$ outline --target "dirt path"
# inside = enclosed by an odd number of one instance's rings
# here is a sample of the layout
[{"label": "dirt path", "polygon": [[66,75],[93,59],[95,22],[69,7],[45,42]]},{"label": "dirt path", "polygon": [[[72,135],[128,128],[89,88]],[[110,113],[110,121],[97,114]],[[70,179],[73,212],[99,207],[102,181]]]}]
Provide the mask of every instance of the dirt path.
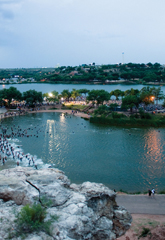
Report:
[{"label": "dirt path", "polygon": [[[129,210],[131,214],[133,219],[131,227],[126,233],[125,235],[117,239],[119,240],[136,240],[140,239],[147,240],[165,240],[165,195],[155,195],[154,197],[150,197],[147,195],[136,195],[122,194],[118,194],[116,200],[118,205],[123,205],[128,210]],[[150,230],[146,237],[140,237],[141,233],[142,235],[143,228]]]},{"label": "dirt path", "polygon": [[[126,234],[116,239],[121,240],[139,240],[137,239],[146,240],[165,240],[165,227],[162,226],[165,226],[165,216],[163,215],[156,215],[138,214],[132,214],[133,221],[132,222],[131,228],[126,232]],[[143,228],[150,229],[149,235],[148,233],[146,237],[138,237],[142,234]]]}]

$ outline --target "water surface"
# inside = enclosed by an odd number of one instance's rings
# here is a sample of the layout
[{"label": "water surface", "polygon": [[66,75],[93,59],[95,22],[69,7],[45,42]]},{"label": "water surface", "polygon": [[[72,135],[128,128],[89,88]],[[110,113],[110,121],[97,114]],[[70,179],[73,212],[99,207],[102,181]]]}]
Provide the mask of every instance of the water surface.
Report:
[{"label": "water surface", "polygon": [[[8,141],[14,145],[16,151],[20,151],[33,157],[39,168],[47,167],[51,165],[65,171],[66,175],[70,178],[72,182],[81,183],[85,181],[89,181],[103,183],[113,189],[119,190],[122,189],[130,192],[141,191],[145,191],[153,187],[158,190],[164,189],[165,183],[165,148],[164,144],[165,138],[165,128],[158,129],[150,128],[146,129],[136,128],[128,129],[91,124],[89,121],[73,116],[66,117],[62,114],[58,113],[35,113],[29,115],[5,119],[1,127],[8,126],[7,134],[11,132],[12,125],[15,133],[18,129],[24,130],[30,128],[26,133],[31,137],[20,137],[16,136]],[[4,166],[0,165],[0,169],[16,166],[16,159],[9,158]],[[28,160],[24,158],[20,165],[24,166],[28,166]]]},{"label": "water surface", "polygon": [[[86,84],[59,84],[41,83],[32,83],[30,84],[14,84],[0,85],[0,89],[7,88],[7,89],[12,86],[12,87],[16,87],[20,92],[24,92],[30,90],[30,89],[38,91],[40,91],[43,93],[51,92],[51,91],[55,90],[60,94],[64,89],[68,89],[70,91],[73,89],[77,89],[77,90],[86,88],[86,89],[90,90],[97,89],[103,89],[109,92],[113,91],[111,90],[119,89],[123,91],[133,88],[136,89],[142,89],[145,85],[140,84],[138,85],[132,84],[126,85],[128,84],[118,84],[108,85],[104,85],[90,84],[92,85]],[[165,94],[165,86],[163,86],[162,89],[164,92]]]}]

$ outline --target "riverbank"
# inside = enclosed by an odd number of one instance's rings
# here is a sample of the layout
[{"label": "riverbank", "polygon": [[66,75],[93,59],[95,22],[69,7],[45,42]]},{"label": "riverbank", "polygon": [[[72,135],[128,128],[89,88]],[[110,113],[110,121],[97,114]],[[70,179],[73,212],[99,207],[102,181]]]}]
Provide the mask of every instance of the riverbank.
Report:
[{"label": "riverbank", "polygon": [[151,119],[143,119],[129,118],[125,116],[126,117],[117,117],[121,115],[122,114],[115,113],[113,113],[117,115],[116,116],[115,118],[110,117],[98,116],[94,116],[90,118],[90,122],[93,123],[105,124],[107,125],[121,127],[157,127],[165,127],[165,115],[163,114],[154,116],[153,115]]},{"label": "riverbank", "polygon": [[46,113],[53,112],[60,112],[60,113],[72,115],[86,119],[90,119],[90,115],[83,112],[69,110],[58,108],[60,109],[52,109],[49,107],[44,107],[44,109],[40,108],[42,109],[37,108],[39,109],[33,111],[29,109],[24,110],[20,112],[21,111],[12,111],[11,113],[11,110],[7,110],[6,112],[0,114],[0,119],[4,119],[4,118],[20,116],[22,115],[34,113],[44,113],[48,112]]}]

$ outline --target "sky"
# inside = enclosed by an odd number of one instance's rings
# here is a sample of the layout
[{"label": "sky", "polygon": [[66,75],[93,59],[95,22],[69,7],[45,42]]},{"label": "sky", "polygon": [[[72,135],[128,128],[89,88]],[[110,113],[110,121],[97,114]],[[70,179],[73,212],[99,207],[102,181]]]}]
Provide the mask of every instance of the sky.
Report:
[{"label": "sky", "polygon": [[0,68],[19,68],[42,67],[55,67],[56,65],[65,66],[77,66],[83,64],[88,64],[94,62],[97,64],[105,64],[128,63],[128,62],[139,63],[157,62],[163,64],[165,63],[165,25],[165,16],[164,12],[165,8],[165,0],[0,0]]}]

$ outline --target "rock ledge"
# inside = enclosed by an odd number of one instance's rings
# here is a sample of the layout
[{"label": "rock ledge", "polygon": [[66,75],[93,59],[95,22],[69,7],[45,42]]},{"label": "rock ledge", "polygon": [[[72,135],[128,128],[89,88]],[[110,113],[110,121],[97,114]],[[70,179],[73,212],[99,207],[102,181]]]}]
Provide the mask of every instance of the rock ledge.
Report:
[{"label": "rock ledge", "polygon": [[123,207],[117,205],[115,199],[116,193],[102,184],[86,182],[80,185],[72,184],[70,182],[63,172],[57,169],[48,169],[36,170],[29,168],[18,167],[13,169],[6,169],[0,172],[0,240],[7,238],[7,233],[6,229],[14,227],[13,222],[15,217],[11,210],[14,208],[19,211],[23,205],[30,204],[37,201],[42,202],[43,197],[50,199],[52,203],[48,210],[48,216],[54,214],[58,215],[60,219],[52,224],[53,228],[52,237],[49,236],[42,232],[28,236],[26,239],[37,240],[47,239],[68,240],[112,240],[124,234],[130,227],[132,218],[129,212]]}]

